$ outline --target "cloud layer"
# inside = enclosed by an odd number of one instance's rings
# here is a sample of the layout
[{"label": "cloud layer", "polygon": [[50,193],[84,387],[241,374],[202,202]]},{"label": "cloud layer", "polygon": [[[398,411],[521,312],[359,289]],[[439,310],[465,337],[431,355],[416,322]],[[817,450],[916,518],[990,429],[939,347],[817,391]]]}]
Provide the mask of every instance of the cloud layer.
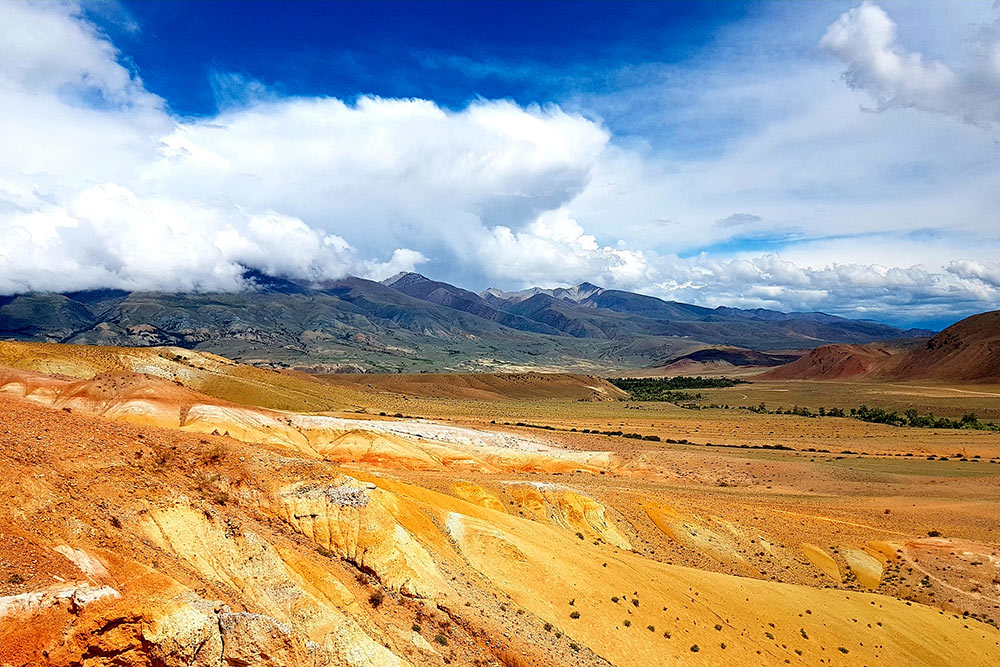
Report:
[{"label": "cloud layer", "polygon": [[[983,23],[964,44],[973,44],[957,66],[905,49],[889,14],[870,2],[824,21],[810,42],[825,58],[764,55],[738,68],[723,57],[685,71],[663,65],[609,75],[621,90],[546,106],[478,99],[457,110],[419,99],[284,97],[238,75],[215,75],[221,110],[210,118],[186,119],[172,114],[75,3],[0,3],[0,124],[6,139],[0,162],[0,293],[116,287],[128,289],[240,290],[244,268],[312,282],[351,274],[377,278],[416,268],[470,287],[568,284],[584,280],[704,304],[823,310],[906,321],[941,320],[1000,305],[1000,231],[996,190],[1000,161],[993,134],[1000,107],[1000,22]],[[739,130],[716,140],[711,151],[679,151],[677,126],[725,127],[738,109]],[[748,25],[732,39],[759,39],[774,27]]]}]

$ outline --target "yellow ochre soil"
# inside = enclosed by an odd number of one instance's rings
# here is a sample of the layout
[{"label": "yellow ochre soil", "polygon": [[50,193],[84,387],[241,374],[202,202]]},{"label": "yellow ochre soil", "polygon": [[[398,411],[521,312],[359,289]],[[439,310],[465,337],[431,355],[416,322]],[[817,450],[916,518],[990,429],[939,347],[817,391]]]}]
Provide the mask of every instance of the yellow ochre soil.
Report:
[{"label": "yellow ochre soil", "polygon": [[[448,377],[327,380],[242,366],[221,358],[177,349],[129,349],[2,343],[0,352],[0,597],[0,665],[746,665],[993,665],[1000,659],[1000,523],[1000,434],[985,432],[892,428],[844,419],[816,419],[610,400],[609,384],[586,376],[462,377],[449,387]],[[944,415],[953,387],[882,387],[886,401],[936,403]],[[784,385],[806,398],[823,395],[814,385],[768,384],[734,387],[749,402]],[[831,389],[836,400],[850,400],[879,388],[870,384]],[[658,436],[661,441],[582,433],[583,428]]]}]

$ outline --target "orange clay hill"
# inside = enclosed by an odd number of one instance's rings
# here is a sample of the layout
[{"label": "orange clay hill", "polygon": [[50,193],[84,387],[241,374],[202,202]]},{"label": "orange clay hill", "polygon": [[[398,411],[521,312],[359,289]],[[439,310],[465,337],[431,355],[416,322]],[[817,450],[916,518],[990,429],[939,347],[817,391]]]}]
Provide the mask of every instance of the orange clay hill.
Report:
[{"label": "orange clay hill", "polygon": [[875,343],[864,345],[840,344],[822,346],[797,360],[757,376],[761,380],[870,378],[896,381],[909,380],[955,381],[988,384],[1000,383],[1000,311],[991,311],[966,318],[919,345],[902,348],[883,343]]},{"label": "orange clay hill", "polygon": [[[1000,502],[1000,433],[978,432],[977,456],[961,462],[943,449],[955,443],[930,429],[900,429],[895,454],[839,454],[833,430],[853,428],[853,420],[833,419],[831,435],[810,435],[810,448],[712,447],[699,433],[725,425],[736,439],[745,424],[766,435],[770,416],[632,402],[598,377],[538,375],[407,378],[359,378],[332,382],[238,365],[220,357],[171,348],[135,349],[0,342],[0,666],[158,667],[484,665],[996,665],[1000,659],[1000,533],[995,518]],[[782,438],[817,421],[781,416]],[[680,419],[691,426],[685,444],[666,440]],[[936,451],[933,462],[901,451]]]}]

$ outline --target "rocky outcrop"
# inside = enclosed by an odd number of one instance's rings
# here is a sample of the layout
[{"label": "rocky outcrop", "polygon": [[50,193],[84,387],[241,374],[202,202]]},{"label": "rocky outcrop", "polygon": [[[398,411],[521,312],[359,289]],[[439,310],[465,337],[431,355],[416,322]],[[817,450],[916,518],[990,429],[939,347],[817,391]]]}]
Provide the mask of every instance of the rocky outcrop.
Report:
[{"label": "rocky outcrop", "polygon": [[276,496],[277,511],[293,528],[329,552],[376,576],[385,587],[412,596],[432,598],[440,595],[446,587],[430,555],[411,533],[396,520],[392,513],[397,501],[393,494],[343,475],[336,484],[303,482],[281,490]]}]

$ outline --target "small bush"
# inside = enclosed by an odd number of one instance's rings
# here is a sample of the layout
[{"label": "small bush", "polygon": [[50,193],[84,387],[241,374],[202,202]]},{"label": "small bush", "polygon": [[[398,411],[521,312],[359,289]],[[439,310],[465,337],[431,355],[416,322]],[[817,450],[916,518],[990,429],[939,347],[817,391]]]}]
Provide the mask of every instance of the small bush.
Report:
[{"label": "small bush", "polygon": [[570,642],[569,646],[572,650],[576,651],[580,651],[580,646],[574,642]]},{"label": "small bush", "polygon": [[652,625],[648,625],[647,628],[650,632],[655,632],[655,627]]},{"label": "small bush", "polygon": [[623,621],[623,623],[625,627],[630,627],[631,625],[631,621],[627,619]]},{"label": "small bush", "polygon": [[375,590],[370,594],[368,599],[371,605],[376,608],[382,604],[384,600],[384,593],[380,590]]},{"label": "small bush", "polygon": [[574,611],[570,614],[570,618],[575,619],[576,619],[580,618],[580,614],[578,611]]},{"label": "small bush", "polygon": [[7,583],[15,585],[19,585],[25,583],[26,579],[22,575],[18,573],[13,573],[7,578]]},{"label": "small bush", "polygon": [[437,634],[434,639],[435,642],[442,646],[446,646],[448,643],[447,638],[442,634]]},{"label": "small bush", "polygon": [[936,530],[932,530],[928,531],[928,536],[931,537],[940,537],[941,535],[940,531]]},{"label": "small bush", "polygon": [[544,624],[544,628],[546,632],[551,632],[551,631],[553,627],[551,623],[547,622]]},{"label": "small bush", "polygon": [[696,644],[695,644],[690,647],[690,651],[696,653],[700,651],[700,647]]},{"label": "small bush", "polygon": [[411,627],[412,631],[418,633],[422,632],[421,631],[421,626],[418,624],[414,623]]}]

